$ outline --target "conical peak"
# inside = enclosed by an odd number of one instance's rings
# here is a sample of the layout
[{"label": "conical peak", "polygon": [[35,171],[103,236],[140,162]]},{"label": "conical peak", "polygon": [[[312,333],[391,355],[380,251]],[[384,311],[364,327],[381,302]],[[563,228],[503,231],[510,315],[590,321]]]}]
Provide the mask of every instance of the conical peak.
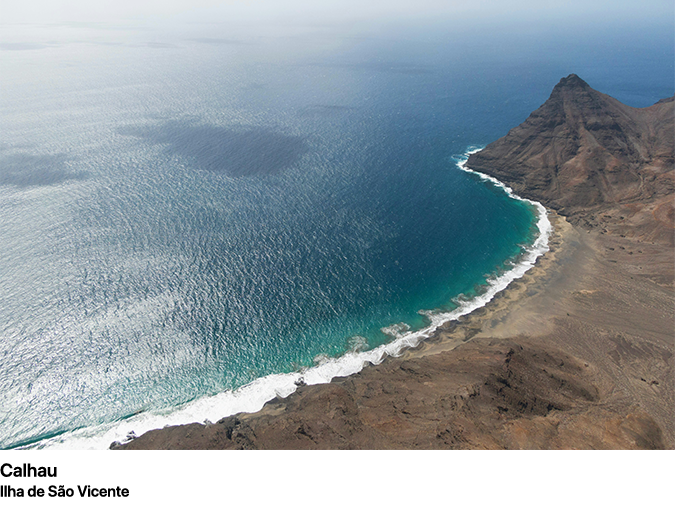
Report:
[{"label": "conical peak", "polygon": [[557,85],[555,86],[554,91],[563,89],[567,90],[578,89],[590,89],[589,85],[575,74],[571,74],[566,77],[561,79]]}]

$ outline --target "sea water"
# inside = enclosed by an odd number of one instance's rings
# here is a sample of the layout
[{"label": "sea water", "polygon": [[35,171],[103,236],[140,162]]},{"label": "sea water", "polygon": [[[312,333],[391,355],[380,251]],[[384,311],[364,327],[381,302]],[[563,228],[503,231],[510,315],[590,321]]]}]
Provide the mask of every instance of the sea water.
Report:
[{"label": "sea water", "polygon": [[350,373],[416,345],[442,323],[480,306],[529,268],[546,247],[548,220],[542,206],[512,196],[506,187],[463,168],[467,153],[503,135],[544,102],[557,79],[574,71],[594,87],[639,107],[673,94],[671,33],[652,33],[639,51],[610,54],[612,34],[600,34],[593,43],[548,33],[533,47],[527,37],[517,44],[508,33],[487,36],[434,23],[426,27],[251,28],[78,24],[6,27],[0,47],[0,241],[0,447],[104,447],[126,435],[169,424],[211,420],[242,411],[255,411],[271,398],[290,394],[301,381],[312,384]]}]

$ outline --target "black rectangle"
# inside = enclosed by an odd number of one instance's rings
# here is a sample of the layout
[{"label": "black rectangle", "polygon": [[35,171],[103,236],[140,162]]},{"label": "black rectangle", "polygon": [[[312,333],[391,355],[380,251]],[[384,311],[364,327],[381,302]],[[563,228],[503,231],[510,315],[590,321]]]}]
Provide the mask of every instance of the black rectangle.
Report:
[{"label": "black rectangle", "polygon": [[0,463],[0,470],[4,476],[3,482],[0,486],[0,497],[129,497],[129,462],[104,463],[100,462],[75,462],[71,463],[63,462],[53,463],[38,462],[34,463]]}]

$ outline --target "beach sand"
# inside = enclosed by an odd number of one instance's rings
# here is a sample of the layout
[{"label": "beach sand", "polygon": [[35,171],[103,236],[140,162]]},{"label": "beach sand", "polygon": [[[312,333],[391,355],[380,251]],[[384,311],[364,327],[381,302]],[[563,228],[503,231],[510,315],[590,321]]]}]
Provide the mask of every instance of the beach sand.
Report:
[{"label": "beach sand", "polygon": [[329,384],[301,387],[288,398],[271,400],[260,412],[229,417],[211,425],[193,424],[154,430],[116,449],[371,449],[510,448],[594,449],[675,448],[674,340],[675,336],[675,261],[672,244],[644,242],[639,236],[608,235],[602,225],[585,228],[570,225],[562,216],[549,212],[554,227],[549,250],[523,278],[517,280],[484,307],[444,327],[417,348]]}]

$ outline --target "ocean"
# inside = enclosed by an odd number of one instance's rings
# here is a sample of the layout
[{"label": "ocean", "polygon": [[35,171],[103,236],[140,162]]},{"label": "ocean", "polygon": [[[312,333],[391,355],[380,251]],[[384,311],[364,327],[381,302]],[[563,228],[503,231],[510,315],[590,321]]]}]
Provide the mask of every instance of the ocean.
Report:
[{"label": "ocean", "polygon": [[237,412],[258,410],[269,398],[289,395],[300,382],[312,384],[350,373],[415,345],[442,323],[481,305],[530,266],[545,249],[548,223],[542,207],[512,196],[502,185],[462,168],[468,153],[502,136],[544,102],[559,79],[574,72],[596,89],[633,106],[646,106],[673,94],[673,28],[620,27],[563,32],[512,26],[481,30],[444,21],[407,24],[313,26],[147,25],[142,23],[3,26],[0,58],[0,448],[106,448],[111,442],[169,424],[215,420]]}]

